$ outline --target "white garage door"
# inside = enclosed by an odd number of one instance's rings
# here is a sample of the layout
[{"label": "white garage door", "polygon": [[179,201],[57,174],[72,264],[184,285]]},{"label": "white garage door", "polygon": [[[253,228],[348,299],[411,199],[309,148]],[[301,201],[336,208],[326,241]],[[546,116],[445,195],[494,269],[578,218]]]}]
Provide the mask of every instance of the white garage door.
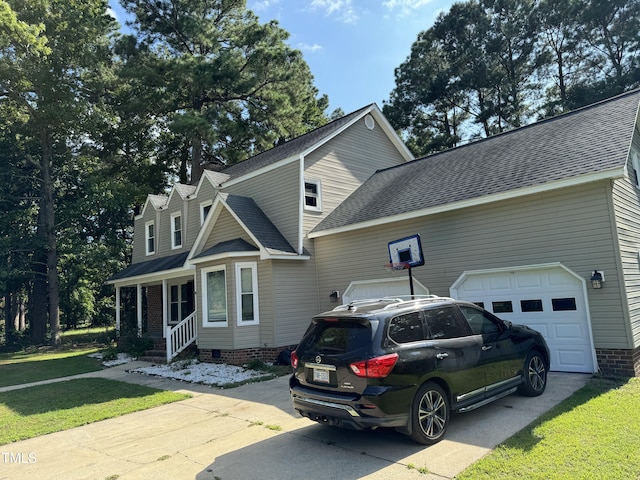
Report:
[{"label": "white garage door", "polygon": [[452,297],[473,302],[481,305],[501,318],[517,324],[524,324],[541,332],[548,343],[551,353],[551,370],[557,371],[593,373],[595,369],[594,351],[583,280],[560,264],[554,264],[550,266],[529,266],[514,269],[466,272],[457,280],[451,288]]},{"label": "white garage door", "polygon": [[[357,300],[380,298],[391,296],[406,295],[410,295],[410,286],[408,276],[404,278],[390,278],[362,281],[353,281],[344,292],[342,302],[346,304],[352,301]],[[428,289],[413,278],[414,295],[425,295],[429,294]]]}]

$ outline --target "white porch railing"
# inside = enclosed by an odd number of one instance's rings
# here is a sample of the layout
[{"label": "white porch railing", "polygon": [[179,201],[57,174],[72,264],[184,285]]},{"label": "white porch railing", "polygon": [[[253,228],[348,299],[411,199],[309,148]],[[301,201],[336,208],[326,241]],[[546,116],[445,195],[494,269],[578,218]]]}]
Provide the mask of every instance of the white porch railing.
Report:
[{"label": "white porch railing", "polygon": [[165,333],[166,340],[167,360],[168,363],[192,343],[195,341],[197,335],[196,326],[196,312],[194,312],[174,326],[166,326]]}]

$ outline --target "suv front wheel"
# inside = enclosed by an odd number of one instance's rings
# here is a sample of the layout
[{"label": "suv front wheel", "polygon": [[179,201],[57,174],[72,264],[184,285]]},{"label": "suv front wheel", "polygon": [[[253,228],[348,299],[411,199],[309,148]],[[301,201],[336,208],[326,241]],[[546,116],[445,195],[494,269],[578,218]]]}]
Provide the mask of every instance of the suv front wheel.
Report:
[{"label": "suv front wheel", "polygon": [[547,378],[547,371],[546,364],[540,353],[534,350],[529,353],[525,361],[523,371],[523,382],[520,388],[520,392],[528,396],[534,397],[542,394],[546,388]]},{"label": "suv front wheel", "polygon": [[447,429],[449,422],[450,414],[448,397],[442,388],[437,384],[432,382],[428,382],[419,389],[414,399],[411,418],[412,426],[411,438],[420,444],[431,445],[437,443],[444,435]]}]

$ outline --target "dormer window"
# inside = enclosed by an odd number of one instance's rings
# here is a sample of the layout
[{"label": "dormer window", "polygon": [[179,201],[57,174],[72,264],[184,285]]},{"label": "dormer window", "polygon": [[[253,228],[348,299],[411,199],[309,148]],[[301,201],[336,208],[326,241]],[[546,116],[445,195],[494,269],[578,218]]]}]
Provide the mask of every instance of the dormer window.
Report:
[{"label": "dormer window", "polygon": [[146,255],[151,255],[155,253],[155,226],[154,221],[150,221],[145,223],[145,237],[146,251]]},{"label": "dormer window", "polygon": [[321,192],[321,185],[320,180],[312,180],[306,179],[304,184],[305,188],[304,195],[304,200],[305,210],[321,212],[322,211]]},{"label": "dormer window", "polygon": [[171,223],[172,245],[172,249],[174,249],[182,247],[182,234],[181,213],[177,212],[171,215]]},{"label": "dormer window", "polygon": [[208,215],[208,214],[212,207],[212,202],[213,201],[210,200],[200,203],[200,224],[203,225]]}]

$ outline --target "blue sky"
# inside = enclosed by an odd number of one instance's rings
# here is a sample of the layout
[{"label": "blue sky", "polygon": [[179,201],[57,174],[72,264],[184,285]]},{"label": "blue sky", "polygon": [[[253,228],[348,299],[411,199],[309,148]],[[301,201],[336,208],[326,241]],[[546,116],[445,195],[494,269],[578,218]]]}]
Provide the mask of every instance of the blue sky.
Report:
[{"label": "blue sky", "polygon": [[[314,77],[314,82],[320,93],[329,95],[329,113],[338,108],[347,113],[374,102],[381,106],[395,86],[394,71],[409,55],[412,43],[416,40],[418,33],[430,27],[440,12],[448,10],[455,0],[247,0],[247,6],[264,22],[275,19],[281,27],[290,33],[289,45],[302,51]],[[109,0],[122,24],[122,10],[116,4],[118,0]]]}]

